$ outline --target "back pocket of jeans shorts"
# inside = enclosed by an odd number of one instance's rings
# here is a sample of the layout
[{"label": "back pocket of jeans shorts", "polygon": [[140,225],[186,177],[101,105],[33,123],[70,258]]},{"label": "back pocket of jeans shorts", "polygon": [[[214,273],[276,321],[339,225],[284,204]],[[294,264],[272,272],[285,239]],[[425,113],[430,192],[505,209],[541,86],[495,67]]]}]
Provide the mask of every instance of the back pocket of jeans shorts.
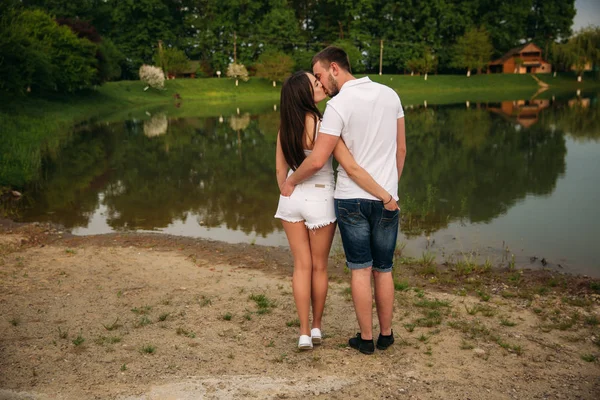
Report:
[{"label": "back pocket of jeans shorts", "polygon": [[355,201],[350,201],[338,200],[337,206],[338,218],[339,222],[351,225],[357,224],[361,220],[360,209],[360,204]]}]

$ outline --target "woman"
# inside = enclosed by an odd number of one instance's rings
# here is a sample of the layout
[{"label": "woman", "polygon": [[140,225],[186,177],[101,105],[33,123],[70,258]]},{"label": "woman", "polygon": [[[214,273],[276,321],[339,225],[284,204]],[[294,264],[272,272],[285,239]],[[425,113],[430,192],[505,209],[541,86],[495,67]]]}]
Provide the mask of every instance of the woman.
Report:
[{"label": "woman", "polygon": [[[334,174],[331,157],[321,170],[297,186],[290,197],[281,196],[275,217],[281,219],[294,259],[294,266],[292,286],[300,324],[300,335],[297,347],[302,350],[312,349],[314,344],[320,344],[322,340],[322,318],[328,287],[327,267],[329,254],[335,230],[336,222],[333,198],[334,190]],[[302,162],[311,151],[316,140],[322,115],[315,104],[325,99],[326,95],[321,84],[312,74],[301,71],[293,75],[284,82],[281,93],[281,118],[276,151],[276,174],[280,189],[287,178]],[[340,140],[334,151],[333,155],[355,182],[365,190],[387,203],[385,207],[394,210],[398,207],[395,201],[389,201],[390,195],[372,179],[370,175],[356,163],[342,140]],[[313,312],[312,325],[308,325],[311,303]]]}]

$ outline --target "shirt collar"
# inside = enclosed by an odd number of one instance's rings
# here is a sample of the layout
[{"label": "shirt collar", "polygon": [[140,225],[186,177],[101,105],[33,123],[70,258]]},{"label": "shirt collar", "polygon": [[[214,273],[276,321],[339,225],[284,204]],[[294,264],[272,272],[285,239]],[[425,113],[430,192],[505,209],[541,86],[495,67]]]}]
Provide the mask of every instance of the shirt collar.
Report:
[{"label": "shirt collar", "polygon": [[345,83],[340,90],[340,91],[347,87],[351,87],[371,82],[370,78],[367,76],[357,79],[351,80]]}]

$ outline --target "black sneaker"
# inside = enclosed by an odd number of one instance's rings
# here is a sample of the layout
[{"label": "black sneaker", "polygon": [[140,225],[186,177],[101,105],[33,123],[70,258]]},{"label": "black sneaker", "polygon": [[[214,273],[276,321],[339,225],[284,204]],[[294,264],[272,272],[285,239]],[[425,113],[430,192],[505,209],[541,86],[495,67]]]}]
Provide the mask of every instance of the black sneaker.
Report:
[{"label": "black sneaker", "polygon": [[381,350],[385,350],[394,343],[394,341],[393,330],[389,336],[385,336],[380,333],[376,345],[377,349]]},{"label": "black sneaker", "polygon": [[357,333],[355,337],[349,339],[349,343],[350,347],[359,350],[361,353],[370,355],[374,353],[374,344],[373,340],[366,340],[362,339],[361,334]]}]

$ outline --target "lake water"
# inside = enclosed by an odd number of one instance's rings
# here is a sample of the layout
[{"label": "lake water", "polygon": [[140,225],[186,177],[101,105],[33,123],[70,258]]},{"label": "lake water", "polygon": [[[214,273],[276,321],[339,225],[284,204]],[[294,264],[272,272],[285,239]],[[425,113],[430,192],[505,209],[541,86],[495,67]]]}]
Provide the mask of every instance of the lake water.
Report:
[{"label": "lake water", "polygon": [[[435,106],[405,105],[408,154],[400,188],[402,223],[399,241],[407,255],[419,258],[425,251],[435,254],[439,262],[475,257],[482,262],[487,259],[494,265],[506,265],[514,260],[517,267],[542,268],[541,259],[551,269],[600,277],[600,106],[595,95],[582,95],[574,98]],[[178,109],[156,110],[115,122],[97,121],[78,125],[59,151],[43,155],[39,177],[27,184],[24,190],[26,197],[18,219],[24,221],[49,221],[62,224],[78,236],[129,230],[159,232],[225,241],[287,246],[287,241],[278,220],[273,219],[278,197],[274,166],[274,153],[279,113],[270,105],[260,111],[246,112],[241,110],[208,117],[176,117]]]}]

